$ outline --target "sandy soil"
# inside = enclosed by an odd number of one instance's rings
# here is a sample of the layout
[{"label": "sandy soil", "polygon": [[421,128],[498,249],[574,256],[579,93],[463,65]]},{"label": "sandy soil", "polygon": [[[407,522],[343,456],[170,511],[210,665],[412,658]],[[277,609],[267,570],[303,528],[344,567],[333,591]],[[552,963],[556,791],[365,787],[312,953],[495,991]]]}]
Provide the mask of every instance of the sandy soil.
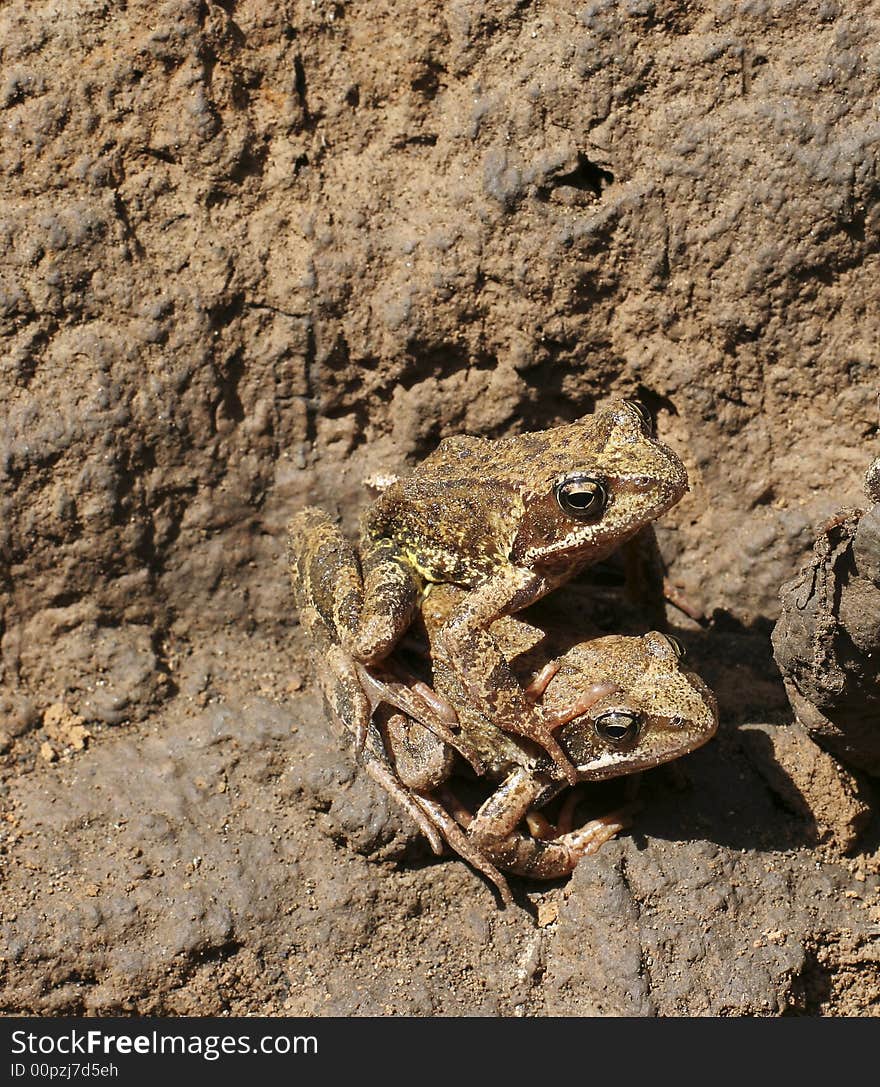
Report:
[{"label": "sandy soil", "polygon": [[[877,453],[880,295],[880,3],[805,2],[502,2],[38,2],[10,1],[0,12],[0,240],[0,716],[1,1010],[8,1014],[869,1015],[880,1007],[880,835],[875,778],[824,750],[794,720],[769,644],[781,591],[807,559],[821,524],[841,507],[864,507],[863,473]],[[720,700],[722,728],[706,749],[647,776],[638,825],[556,885],[515,882],[517,906],[501,911],[489,886],[457,858],[438,859],[358,768],[321,709],[283,566],[285,520],[306,501],[323,504],[353,530],[369,473],[403,471],[450,433],[508,434],[576,419],[609,395],[640,396],[688,468],[692,490],[656,527],[669,577],[710,621],[701,626],[670,609],[669,619]]]}]

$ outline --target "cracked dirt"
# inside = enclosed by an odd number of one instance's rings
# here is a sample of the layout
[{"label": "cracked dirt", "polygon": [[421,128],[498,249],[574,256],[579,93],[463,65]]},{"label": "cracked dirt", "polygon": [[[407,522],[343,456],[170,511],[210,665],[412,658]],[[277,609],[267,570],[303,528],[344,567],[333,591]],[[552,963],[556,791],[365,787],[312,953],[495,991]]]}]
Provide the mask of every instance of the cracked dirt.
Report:
[{"label": "cracked dirt", "polygon": [[[819,527],[840,508],[864,508],[863,473],[878,451],[880,227],[880,4],[753,2],[464,3],[38,2],[10,1],[0,12],[0,337],[0,751],[2,782],[0,1009],[6,1014],[869,1015],[880,1003],[877,778],[835,760],[795,723],[769,645],[781,589],[806,561]],[[668,619],[720,701],[721,731],[704,750],[647,776],[637,826],[555,885],[514,881],[517,906],[501,911],[490,887],[457,858],[436,858],[363,773],[323,715],[283,568],[284,522],[304,502],[325,504],[353,531],[369,473],[402,471],[451,433],[505,434],[576,419],[609,395],[641,397],[688,468],[691,491],[656,527],[670,579],[709,620],[703,627],[670,608]]]}]

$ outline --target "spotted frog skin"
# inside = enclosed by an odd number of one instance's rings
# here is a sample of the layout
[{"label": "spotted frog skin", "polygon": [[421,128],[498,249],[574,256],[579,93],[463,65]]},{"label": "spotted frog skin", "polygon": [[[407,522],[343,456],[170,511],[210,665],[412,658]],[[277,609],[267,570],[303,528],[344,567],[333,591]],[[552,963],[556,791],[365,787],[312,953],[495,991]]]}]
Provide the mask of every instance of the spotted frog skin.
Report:
[{"label": "spotted frog skin", "polygon": [[435,660],[458,674],[471,702],[501,731],[534,741],[548,753],[558,772],[574,784],[578,774],[545,721],[541,706],[527,698],[490,628],[496,620],[527,607],[573,576],[582,567],[603,558],[678,501],[687,489],[686,471],[676,454],[651,436],[646,412],[629,401],[618,401],[573,424],[497,440],[463,436],[447,439],[407,477],[391,483],[363,514],[357,551],[349,544],[326,513],[312,506],[294,517],[289,527],[289,556],[293,585],[301,613],[310,608],[319,614],[338,650],[329,664],[343,688],[360,748],[369,728],[370,701],[363,687],[363,667],[376,665],[388,656],[413,620],[426,585],[450,582],[467,590],[432,641]]}]

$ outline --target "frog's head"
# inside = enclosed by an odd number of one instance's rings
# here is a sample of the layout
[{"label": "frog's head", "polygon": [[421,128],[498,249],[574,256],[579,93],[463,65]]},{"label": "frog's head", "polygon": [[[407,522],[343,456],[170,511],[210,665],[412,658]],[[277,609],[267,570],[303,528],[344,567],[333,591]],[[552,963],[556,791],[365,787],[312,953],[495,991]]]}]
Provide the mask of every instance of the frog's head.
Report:
[{"label": "frog's head", "polygon": [[525,566],[565,567],[599,560],[677,502],[688,489],[686,470],[675,453],[652,436],[647,411],[631,401],[617,401],[583,420],[535,435],[520,436],[528,462],[528,481],[520,489],[521,509],[509,556],[514,563]]},{"label": "frog's head", "polygon": [[543,706],[549,710],[565,708],[554,705],[555,699],[569,700],[573,684],[580,676],[585,687],[603,681],[618,688],[595,701],[586,712],[561,727],[555,735],[583,781],[600,780],[647,769],[691,752],[714,736],[718,725],[717,703],[711,691],[696,674],[682,670],[682,649],[675,640],[654,631],[640,637],[607,636],[576,646],[561,659],[564,682],[554,676],[544,696]]}]

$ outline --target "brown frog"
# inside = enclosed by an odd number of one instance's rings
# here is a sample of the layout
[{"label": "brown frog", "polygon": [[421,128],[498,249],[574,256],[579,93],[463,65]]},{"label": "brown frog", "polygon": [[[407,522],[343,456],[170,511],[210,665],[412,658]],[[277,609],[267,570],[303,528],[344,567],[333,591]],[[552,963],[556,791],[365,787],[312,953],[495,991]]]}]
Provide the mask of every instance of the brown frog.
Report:
[{"label": "brown frog", "polygon": [[[497,621],[491,631],[530,700],[541,699],[542,711],[582,782],[598,781],[654,767],[694,750],[715,734],[718,722],[715,697],[698,676],[683,669],[679,643],[663,634],[652,631],[639,637],[605,636],[573,643],[544,619],[540,626],[520,614]],[[412,748],[414,734],[435,767],[439,761],[427,736],[394,714],[383,727],[386,750],[412,790],[424,790],[419,799],[449,843],[495,882],[506,901],[509,892],[497,869],[539,879],[557,878],[570,872],[582,857],[594,852],[628,822],[627,812],[615,812],[575,830],[552,826],[535,813],[565,788],[545,752],[528,741],[505,734],[472,703],[456,671],[434,661],[433,682],[437,692],[456,709],[461,732],[486,767],[486,776],[501,783],[472,818],[441,780],[436,796],[423,793],[428,782],[415,772]],[[422,617],[431,647],[462,592],[452,586],[438,586],[423,600]],[[449,816],[449,812],[464,826],[467,852]],[[567,825],[573,809],[566,804],[561,821]],[[518,829],[525,818],[532,834]]]},{"label": "brown frog", "polygon": [[293,518],[289,527],[289,556],[293,585],[300,611],[318,612],[336,650],[327,662],[345,693],[348,720],[354,724],[359,749],[368,733],[370,706],[359,665],[376,665],[386,657],[412,622],[427,583],[452,583],[468,589],[433,639],[434,658],[459,675],[469,699],[499,729],[537,742],[571,784],[579,777],[557,741],[539,706],[527,698],[490,630],[494,622],[539,600],[586,565],[604,557],[679,500],[687,488],[687,475],[678,456],[651,436],[648,415],[639,405],[619,400],[576,423],[494,441],[465,435],[448,439],[407,477],[391,483],[363,515],[358,550],[354,550],[324,511],[311,506]]},{"label": "brown frog", "polygon": [[[417,822],[438,854],[443,840],[496,884],[505,903],[512,900],[507,882],[499,869],[540,879],[561,877],[627,824],[627,812],[616,812],[576,829],[568,829],[572,807],[564,808],[560,826],[552,827],[535,812],[565,788],[546,752],[530,741],[503,732],[475,706],[456,671],[434,661],[433,689],[406,673],[395,658],[380,666],[357,666],[362,687],[374,709],[363,750],[366,769]],[[639,637],[605,636],[573,644],[544,620],[540,626],[519,615],[496,621],[491,631],[529,701],[541,700],[545,717],[575,769],[578,781],[596,781],[649,768],[683,755],[707,741],[718,727],[714,696],[697,676],[682,669],[678,645],[655,631]],[[487,779],[500,785],[473,816],[447,786],[457,762],[453,746],[479,764]],[[465,591],[453,586],[435,586],[422,602],[421,617],[430,648]],[[338,717],[353,731],[348,690],[329,668],[321,674],[325,692]],[[312,637],[324,638],[325,652],[333,650],[326,640],[327,628],[319,624]],[[531,833],[519,829],[525,818]]]}]

